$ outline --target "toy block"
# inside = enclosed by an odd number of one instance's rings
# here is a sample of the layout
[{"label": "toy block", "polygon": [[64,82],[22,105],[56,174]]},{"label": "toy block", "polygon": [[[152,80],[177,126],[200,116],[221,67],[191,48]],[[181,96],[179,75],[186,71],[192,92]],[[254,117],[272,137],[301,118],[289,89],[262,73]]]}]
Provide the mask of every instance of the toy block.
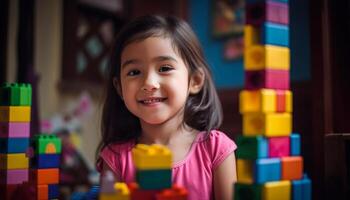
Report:
[{"label": "toy block", "polygon": [[275,112],[276,108],[276,93],[274,90],[268,89],[263,89],[259,90],[244,90],[240,92],[239,98],[240,112],[241,114],[245,113],[254,112],[265,112],[263,113],[271,112]]},{"label": "toy block", "polygon": [[248,46],[245,51],[244,56],[244,69],[247,70],[251,70],[272,69],[289,70],[290,68],[290,52],[289,48],[285,47],[270,45],[255,45],[251,46]]},{"label": "toy block", "polygon": [[292,112],[292,92],[288,90],[275,90],[276,94],[276,112]]},{"label": "toy block", "polygon": [[31,116],[31,107],[29,106],[0,106],[0,122],[30,122]]},{"label": "toy block", "polygon": [[261,193],[262,189],[261,185],[255,184],[251,184],[235,183],[234,186],[234,200],[261,200]]},{"label": "toy block", "polygon": [[29,167],[29,160],[24,153],[19,153],[17,154],[0,154],[0,168],[1,170],[14,169],[28,169]]},{"label": "toy block", "polygon": [[258,26],[266,22],[272,22],[274,23],[288,25],[289,23],[289,8],[288,4],[277,2],[269,1],[265,1],[263,2],[251,4],[246,5],[245,10],[246,24],[251,24],[257,26]]},{"label": "toy block", "polygon": [[266,138],[265,138],[261,136],[254,136],[250,137],[244,136],[239,136],[236,141],[239,148],[237,149],[236,154],[237,158],[248,159],[267,158],[268,156],[268,144]]},{"label": "toy block", "polygon": [[15,198],[13,198],[15,191],[16,193],[17,188],[21,185],[15,184],[11,184],[5,185],[7,184],[1,184],[0,187],[0,197],[4,200],[11,200]]},{"label": "toy block", "polygon": [[31,164],[32,168],[41,168],[39,169],[46,168],[59,168],[60,166],[60,154],[36,154],[31,160]]},{"label": "toy block", "polygon": [[249,90],[254,90],[264,88],[271,89],[275,89],[288,90],[289,88],[289,83],[290,77],[289,70],[282,70],[266,69],[264,70],[253,70],[255,71],[247,70],[245,72],[245,88]]},{"label": "toy block", "polygon": [[187,200],[188,194],[187,190],[185,188],[175,185],[173,185],[171,189],[166,189],[162,191],[156,195],[156,200]]},{"label": "toy block", "polygon": [[262,34],[261,38],[262,40],[261,44],[266,44],[280,46],[289,47],[289,27],[285,25],[282,25],[274,23],[267,22],[262,26],[262,30],[261,32]]},{"label": "toy block", "polygon": [[292,126],[292,118],[290,113],[266,113],[268,114],[262,113],[249,113],[243,115],[243,135],[248,136],[250,136],[263,135],[267,137],[288,136],[291,134]]},{"label": "toy block", "polygon": [[155,144],[153,145],[138,144],[135,148],[132,149],[133,161],[137,169],[145,170],[150,169],[168,169],[172,167],[172,155],[169,149],[164,146]]},{"label": "toy block", "polygon": [[4,83],[0,88],[0,105],[5,106],[30,106],[31,104],[31,94],[32,90],[30,84],[20,83]]},{"label": "toy block", "polygon": [[0,138],[21,138],[30,137],[30,123],[28,122],[21,123],[15,122],[0,122]]},{"label": "toy block", "polygon": [[29,138],[0,138],[0,153],[21,153],[26,152],[29,147]]},{"label": "toy block", "polygon": [[37,185],[37,200],[48,200],[48,195],[49,197],[48,192],[49,194],[48,189],[48,185]]},{"label": "toy block", "polygon": [[59,182],[59,169],[57,168],[53,168],[49,169],[31,169],[30,172],[30,180],[33,182],[39,184],[37,185],[50,184],[58,184]]},{"label": "toy block", "polygon": [[57,135],[39,134],[41,135],[36,135],[32,141],[32,144],[34,148],[36,154],[57,154],[61,153],[61,139],[56,136]]},{"label": "toy block", "polygon": [[28,169],[14,169],[12,170],[0,170],[0,184],[21,184],[26,181],[28,181]]},{"label": "toy block", "polygon": [[257,159],[255,162],[254,171],[254,177],[255,183],[263,183],[271,181],[277,181],[281,179],[281,160],[277,158],[265,158],[261,159]]},{"label": "toy block", "polygon": [[140,188],[143,189],[147,190],[149,189],[153,190],[160,189],[171,188],[172,182],[172,170],[170,169],[158,169],[156,170],[137,170],[136,173],[136,179],[138,183]]},{"label": "toy block", "polygon": [[290,181],[280,181],[276,182],[270,182],[266,183],[263,185],[262,196],[262,200],[290,200],[291,198],[291,185]]},{"label": "toy block", "polygon": [[311,200],[311,182],[309,178],[305,175],[304,175],[303,179],[300,180],[296,180],[292,181],[292,200]]},{"label": "toy block", "polygon": [[290,154],[292,156],[296,156],[300,155],[301,149],[300,135],[296,133],[292,133],[290,136],[290,151],[291,149]]},{"label": "toy block", "polygon": [[134,182],[128,184],[128,187],[130,191],[130,196],[131,196],[130,200],[154,200],[157,193],[158,193],[162,190],[146,190],[140,189],[138,184]]},{"label": "toy block", "polygon": [[300,156],[295,156],[291,157],[283,157],[281,158],[282,166],[282,180],[294,180],[301,179],[303,175],[303,158]]},{"label": "toy block", "polygon": [[274,137],[268,138],[269,157],[271,158],[276,157],[280,157],[289,156],[290,154],[290,137],[286,137],[288,136],[284,137]]},{"label": "toy block", "polygon": [[245,25],[244,28],[244,42],[245,48],[258,44],[259,44],[260,39],[259,36],[260,36],[259,31],[258,29],[250,25]]},{"label": "toy block", "polygon": [[51,184],[53,185],[48,185],[48,198],[50,199],[54,199],[59,197],[59,188],[57,184]]},{"label": "toy block", "polygon": [[250,184],[254,183],[253,170],[253,161],[251,160],[241,159],[237,159],[237,182],[240,183]]}]

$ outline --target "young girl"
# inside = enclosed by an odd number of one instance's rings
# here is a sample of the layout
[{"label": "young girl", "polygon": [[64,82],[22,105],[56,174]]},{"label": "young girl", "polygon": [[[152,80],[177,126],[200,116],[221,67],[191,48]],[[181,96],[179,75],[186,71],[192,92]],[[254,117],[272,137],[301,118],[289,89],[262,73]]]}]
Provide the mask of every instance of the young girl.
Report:
[{"label": "young girl", "polygon": [[234,151],[236,147],[235,143],[223,133],[215,129],[219,127],[222,121],[222,109],[212,79],[197,38],[187,23],[173,17],[145,16],[130,23],[121,30],[117,38],[110,69],[107,94],[103,109],[102,128],[102,140],[98,149],[99,157],[97,164],[98,168],[102,173],[107,170],[113,171],[117,181],[128,182],[135,181],[135,168],[132,162],[131,150],[137,143],[150,144],[161,144],[167,146],[173,153],[172,179],[174,183],[185,187],[189,193],[189,199],[215,199],[219,200],[232,199],[233,182],[236,181],[236,171]]}]

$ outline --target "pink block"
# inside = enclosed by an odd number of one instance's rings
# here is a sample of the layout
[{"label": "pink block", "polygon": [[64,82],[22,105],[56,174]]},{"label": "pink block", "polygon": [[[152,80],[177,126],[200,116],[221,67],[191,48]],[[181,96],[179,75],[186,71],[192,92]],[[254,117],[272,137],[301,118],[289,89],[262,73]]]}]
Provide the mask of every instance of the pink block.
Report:
[{"label": "pink block", "polygon": [[245,71],[245,89],[252,90],[264,88],[273,89],[289,90],[289,70],[281,70],[269,69],[265,69],[263,70],[258,70],[254,71],[248,70]]},{"label": "pink block", "polygon": [[14,170],[1,170],[0,173],[0,184],[21,184],[26,181],[28,181],[28,169],[18,169]]},{"label": "pink block", "polygon": [[290,154],[290,137],[288,136],[284,137],[274,137],[268,138],[268,143],[269,155],[268,155],[270,158],[281,157],[289,156]]},{"label": "pink block", "polygon": [[0,138],[26,138],[30,137],[30,123],[28,122],[21,123],[17,122],[3,122],[1,123],[0,124]]},{"label": "pink block", "polygon": [[246,23],[252,25],[259,26],[266,22],[270,22],[275,23],[287,25],[289,24],[289,8],[288,4],[284,3],[268,1],[266,2],[256,3],[252,4],[248,4],[246,7]]}]

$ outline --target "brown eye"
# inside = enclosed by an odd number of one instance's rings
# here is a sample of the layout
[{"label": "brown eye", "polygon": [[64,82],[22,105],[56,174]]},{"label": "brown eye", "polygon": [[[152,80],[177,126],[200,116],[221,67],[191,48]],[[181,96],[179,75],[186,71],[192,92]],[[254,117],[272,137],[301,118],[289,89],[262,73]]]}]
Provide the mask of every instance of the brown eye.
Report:
[{"label": "brown eye", "polygon": [[159,68],[159,72],[166,72],[170,71],[174,69],[172,66],[168,65],[164,65]]},{"label": "brown eye", "polygon": [[127,75],[128,76],[135,76],[140,74],[140,71],[138,70],[132,70],[128,72]]}]

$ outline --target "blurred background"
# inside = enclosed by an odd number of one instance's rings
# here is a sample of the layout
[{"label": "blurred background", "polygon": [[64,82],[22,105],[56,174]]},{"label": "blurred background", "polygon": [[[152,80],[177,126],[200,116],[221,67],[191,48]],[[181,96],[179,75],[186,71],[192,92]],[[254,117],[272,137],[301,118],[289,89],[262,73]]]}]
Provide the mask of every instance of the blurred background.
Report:
[{"label": "blurred background", "polygon": [[[136,17],[148,14],[163,14],[174,15],[188,21],[199,38],[212,71],[217,89],[224,108],[224,122],[221,129],[233,139],[242,131],[241,116],[238,111],[238,94],[243,88],[244,80],[243,55],[244,0],[20,0],[1,0],[0,5],[1,12],[0,69],[0,82],[31,82],[33,89],[33,117],[32,134],[46,132],[55,133],[62,137],[65,150],[62,154],[63,163],[61,174],[61,184],[67,187],[67,193],[98,183],[98,175],[95,169],[95,153],[100,137],[100,125],[101,111],[104,94],[103,86],[106,76],[110,48],[114,37],[124,24]],[[293,131],[301,134],[305,169],[313,181],[314,199],[322,199],[325,192],[333,189],[326,184],[340,184],[336,188],[349,193],[349,167],[336,170],[336,165],[350,166],[348,135],[350,128],[347,117],[350,113],[350,83],[348,78],[350,62],[346,55],[350,52],[349,44],[350,26],[350,3],[345,0],[334,1],[326,0],[292,0],[290,4],[291,89],[293,93]],[[334,154],[340,155],[340,159],[334,159]]]}]

